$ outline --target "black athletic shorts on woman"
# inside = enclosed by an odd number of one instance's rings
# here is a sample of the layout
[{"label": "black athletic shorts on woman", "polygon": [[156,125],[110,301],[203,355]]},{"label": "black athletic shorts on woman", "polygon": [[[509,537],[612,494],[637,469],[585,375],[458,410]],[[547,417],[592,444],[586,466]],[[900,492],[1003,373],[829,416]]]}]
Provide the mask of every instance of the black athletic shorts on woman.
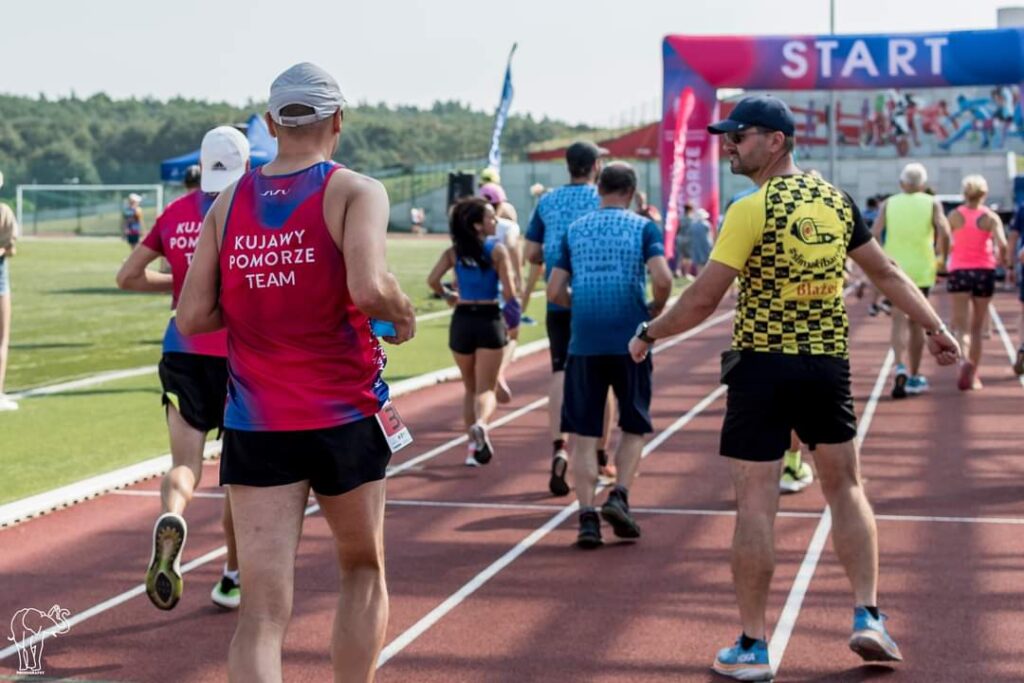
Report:
[{"label": "black athletic shorts on woman", "polygon": [[507,331],[499,306],[495,304],[463,304],[457,305],[453,314],[449,332],[449,347],[453,352],[463,354],[472,354],[478,349],[502,349],[507,343]]},{"label": "black athletic shorts on woman", "polygon": [[384,479],[391,453],[376,417],[372,416],[345,425],[313,430],[268,432],[225,429],[220,467],[220,484],[265,487],[286,485],[308,480],[316,493],[331,496],[344,494],[364,484]]},{"label": "black athletic shorts on woman", "polygon": [[170,352],[163,355],[157,368],[163,389],[162,400],[164,406],[173,405],[189,425],[198,430],[206,432],[222,428],[225,409],[228,375],[226,358],[178,352]]},{"label": "black athletic shorts on woman", "polygon": [[839,444],[852,440],[857,432],[856,419],[850,385],[849,360],[831,356],[788,354],[730,350],[722,354],[722,382],[728,386],[726,413],[721,434],[720,453],[724,456],[745,461],[768,462],[781,459],[789,447],[791,430],[795,430],[801,440],[813,451],[817,444]]},{"label": "black athletic shorts on woman", "polygon": [[947,291],[951,293],[968,293],[974,297],[990,298],[994,295],[996,276],[996,271],[992,269],[962,269],[952,271],[948,274],[947,283]]},{"label": "black athletic shorts on woman", "polygon": [[609,387],[613,390],[618,405],[619,425],[623,432],[634,434],[646,434],[653,431],[649,413],[652,391],[652,375],[653,367],[650,355],[641,363],[635,363],[630,355],[570,355],[566,364],[561,422],[561,428],[563,432],[592,437],[602,437],[604,429],[603,422]]}]

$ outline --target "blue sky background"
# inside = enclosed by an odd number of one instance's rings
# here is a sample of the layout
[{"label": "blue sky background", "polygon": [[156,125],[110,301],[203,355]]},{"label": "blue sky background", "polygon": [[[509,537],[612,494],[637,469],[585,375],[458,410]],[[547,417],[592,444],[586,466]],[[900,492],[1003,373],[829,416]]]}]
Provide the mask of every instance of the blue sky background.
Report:
[{"label": "blue sky background", "polygon": [[[83,98],[101,90],[115,97],[142,96],[214,99],[240,104],[264,97],[274,75],[296,61],[310,60],[335,74],[349,100],[426,106],[438,99],[457,99],[491,112],[497,104],[507,52],[513,42],[520,42],[513,66],[516,95],[511,111],[603,126],[654,119],[660,107],[662,37],[666,34],[827,34],[829,0],[721,0],[696,2],[689,0],[516,0],[502,3],[479,0],[286,2],[263,0],[180,0],[169,3],[112,0],[3,2],[4,38],[0,40],[1,92],[59,97],[74,92]],[[837,33],[873,33],[995,28],[997,8],[1011,4],[1004,0],[836,0]]]}]

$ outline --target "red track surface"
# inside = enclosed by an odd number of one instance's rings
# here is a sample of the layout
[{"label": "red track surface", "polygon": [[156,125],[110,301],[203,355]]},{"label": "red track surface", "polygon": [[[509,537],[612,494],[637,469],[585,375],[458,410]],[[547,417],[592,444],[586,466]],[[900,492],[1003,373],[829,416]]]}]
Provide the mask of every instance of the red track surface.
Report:
[{"label": "red track surface", "polygon": [[[897,402],[888,399],[888,380],[863,445],[864,471],[879,520],[881,544],[881,605],[908,661],[898,666],[866,666],[846,647],[852,608],[848,585],[829,542],[815,570],[782,659],[779,681],[1024,681],[1024,490],[1024,388],[1014,375],[996,329],[980,368],[985,390],[967,394],[956,391],[954,372],[924,363],[933,385],[931,394]],[[725,462],[715,455],[725,399],[719,398],[650,454],[631,493],[645,537],[635,545],[612,543],[589,554],[575,549],[575,513],[538,540],[392,656],[379,670],[378,681],[394,681],[714,681],[708,667],[716,649],[734,641],[739,629],[729,574],[732,495]],[[549,449],[546,408],[540,406],[492,432],[497,456],[486,469],[466,469],[462,444],[391,479],[386,530],[391,612],[389,644],[559,513],[572,500],[546,494]],[[0,532],[0,625],[23,606],[47,610],[55,602],[75,615],[139,586],[149,555],[151,526],[160,506],[158,497],[112,494]],[[225,681],[226,652],[236,617],[211,606],[207,595],[222,566],[219,557],[187,574],[184,600],[172,613],[159,612],[140,594],[73,626],[70,632],[45,642],[45,677],[114,681]],[[294,616],[285,645],[285,680],[324,681],[331,677],[327,651],[337,580],[329,531],[315,513],[307,521],[297,569]],[[718,387],[718,351],[728,346],[728,321],[656,356],[654,422],[658,434]],[[825,505],[816,486],[784,500],[777,528],[778,565],[769,606],[771,624],[779,618]],[[417,440],[392,463],[398,465],[459,435],[460,387],[451,383],[402,398],[398,403]],[[886,358],[889,320],[865,318],[863,304],[852,306],[854,391],[861,414]],[[187,512],[190,530],[185,562],[220,547],[220,499],[197,498]],[[539,354],[513,366],[514,410],[544,396],[548,375],[547,355]],[[1015,344],[1018,303],[1008,294],[995,300]],[[215,494],[216,468],[207,467],[203,490]],[[14,676],[17,656],[0,659],[0,672]],[[155,479],[133,490],[155,492]]]}]

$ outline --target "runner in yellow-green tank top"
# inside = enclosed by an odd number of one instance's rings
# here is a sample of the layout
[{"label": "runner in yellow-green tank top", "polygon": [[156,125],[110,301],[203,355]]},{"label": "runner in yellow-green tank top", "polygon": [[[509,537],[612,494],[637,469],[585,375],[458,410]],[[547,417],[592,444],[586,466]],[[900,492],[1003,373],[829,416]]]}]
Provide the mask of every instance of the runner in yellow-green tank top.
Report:
[{"label": "runner in yellow-green tank top", "polygon": [[[910,163],[905,166],[900,176],[901,192],[888,198],[881,207],[873,229],[875,236],[880,240],[884,229],[884,251],[927,296],[936,282],[936,240],[949,240],[949,226],[938,200],[924,191],[927,183],[927,172],[920,163]],[[898,310],[892,310],[891,342],[896,362],[892,397],[896,399],[925,392],[929,387],[927,378],[919,373],[925,340],[923,330]],[[909,325],[909,340],[904,330],[904,325]]]},{"label": "runner in yellow-green tank top", "polygon": [[889,198],[885,203],[884,211],[887,230],[884,250],[920,288],[931,288],[935,285],[936,275],[934,209],[936,202],[934,197],[924,192],[903,192]]}]

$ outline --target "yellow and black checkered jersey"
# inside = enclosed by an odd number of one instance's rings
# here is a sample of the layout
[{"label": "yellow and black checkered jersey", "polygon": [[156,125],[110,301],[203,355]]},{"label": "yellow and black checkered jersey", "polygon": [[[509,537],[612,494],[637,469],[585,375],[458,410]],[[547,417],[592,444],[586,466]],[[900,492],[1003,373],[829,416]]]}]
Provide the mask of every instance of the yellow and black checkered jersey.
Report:
[{"label": "yellow and black checkered jersey", "polygon": [[843,274],[847,252],[871,240],[871,234],[850,197],[818,177],[806,174],[772,177],[758,191],[739,200],[729,208],[710,258],[740,272],[740,291],[736,311],[732,349],[848,358],[848,320],[843,299]]}]

